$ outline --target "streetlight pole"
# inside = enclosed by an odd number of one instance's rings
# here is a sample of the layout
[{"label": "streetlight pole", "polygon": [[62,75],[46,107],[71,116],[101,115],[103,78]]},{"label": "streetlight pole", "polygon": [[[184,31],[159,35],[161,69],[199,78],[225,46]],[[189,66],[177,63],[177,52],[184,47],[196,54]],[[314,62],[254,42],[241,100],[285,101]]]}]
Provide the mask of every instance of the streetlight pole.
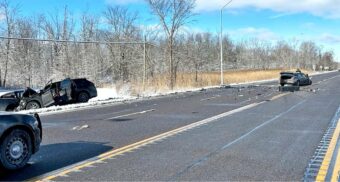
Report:
[{"label": "streetlight pole", "polygon": [[221,85],[224,85],[224,80],[223,65],[223,39],[222,41],[223,37],[223,17],[222,19],[223,15],[223,9],[233,1],[231,0],[221,8],[220,15],[220,26],[221,30],[220,35],[220,51],[221,67]]}]

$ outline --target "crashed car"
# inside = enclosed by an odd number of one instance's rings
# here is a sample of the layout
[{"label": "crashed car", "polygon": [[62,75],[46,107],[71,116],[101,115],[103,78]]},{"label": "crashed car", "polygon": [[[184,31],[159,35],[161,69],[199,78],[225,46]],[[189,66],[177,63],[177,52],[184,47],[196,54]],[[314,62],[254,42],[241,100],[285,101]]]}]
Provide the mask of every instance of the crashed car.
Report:
[{"label": "crashed car", "polygon": [[61,105],[73,103],[81,103],[86,102],[90,99],[97,96],[97,91],[95,85],[91,82],[86,79],[72,79],[68,78],[58,82],[54,82],[50,81],[39,93],[29,88],[24,92],[23,96],[20,101],[19,105],[18,110],[26,110],[35,109],[52,106],[53,105]]},{"label": "crashed car", "polygon": [[25,166],[29,160],[32,154],[36,153],[39,149],[42,138],[42,125],[38,114],[32,115],[21,114],[5,112],[0,112],[0,167],[9,170],[16,170],[21,168]]},{"label": "crashed car", "polygon": [[24,92],[24,90],[15,90],[13,91],[9,91],[1,92],[0,95],[0,111],[14,111],[16,107],[20,106],[19,105],[20,99],[21,99]]},{"label": "crashed car", "polygon": [[312,83],[312,81],[308,75],[301,72],[281,72],[280,75],[279,84],[282,86],[289,85],[298,86],[311,85]]}]

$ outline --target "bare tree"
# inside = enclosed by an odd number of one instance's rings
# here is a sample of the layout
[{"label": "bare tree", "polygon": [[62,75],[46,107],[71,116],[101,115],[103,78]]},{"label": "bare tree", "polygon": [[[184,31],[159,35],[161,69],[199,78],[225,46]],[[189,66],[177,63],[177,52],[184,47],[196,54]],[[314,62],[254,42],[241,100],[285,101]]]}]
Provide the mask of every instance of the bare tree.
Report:
[{"label": "bare tree", "polygon": [[170,77],[169,81],[170,89],[173,89],[175,82],[176,72],[175,74],[174,67],[173,54],[174,46],[176,35],[180,29],[182,27],[190,21],[194,14],[193,11],[195,4],[195,0],[146,0],[152,10],[153,14],[157,16],[167,38],[167,46],[169,54],[169,77]]},{"label": "bare tree", "polygon": [[[15,40],[15,55],[12,56],[15,58],[12,62],[16,65],[13,65],[12,69],[16,67],[16,74],[20,75],[20,80],[19,78],[18,83],[20,83],[24,82],[25,86],[32,86],[33,71],[33,66],[36,61],[36,57],[31,56],[33,52],[37,51],[38,45],[37,47],[36,42],[35,42],[31,40]],[[22,38],[37,38],[37,30],[32,19],[21,18],[17,20],[17,25],[16,36]]]},{"label": "bare tree", "polygon": [[[143,78],[139,75],[144,75],[146,85],[152,85],[158,88],[166,85],[173,90],[174,85],[191,86],[197,85],[201,86],[215,84],[210,79],[199,74],[215,72],[219,69],[219,37],[217,33],[202,32],[198,33],[187,32],[184,27],[193,17],[194,0],[147,0],[155,17],[158,17],[160,23],[156,27],[139,25],[137,13],[131,11],[127,8],[116,6],[108,6],[103,14],[84,13],[83,16],[73,16],[66,6],[63,11],[29,17],[23,16],[17,13],[18,8],[9,5],[10,0],[0,0],[0,6],[3,19],[0,23],[0,74],[0,86],[34,86],[38,87],[42,86],[50,79],[61,79],[66,76],[75,77],[86,77],[101,86],[126,85],[132,90],[137,87]],[[223,39],[224,43],[226,66],[230,69],[249,69],[298,68],[312,69],[314,64],[319,68],[324,67],[335,68],[333,52],[325,50],[320,46],[313,42],[280,41],[272,43],[256,39],[234,40],[226,35]],[[144,33],[152,43],[142,40],[141,27]],[[169,76],[165,82],[163,75]],[[157,28],[162,26],[162,32]]]},{"label": "bare tree", "polygon": [[[14,32],[15,26],[16,16],[19,11],[19,6],[17,5],[13,7],[12,7],[8,1],[9,0],[2,0],[0,3],[0,8],[3,13],[3,14],[5,17],[5,33],[7,37],[12,37]],[[8,65],[11,58],[10,56],[11,52],[11,40],[9,39],[7,39],[6,46],[5,58],[4,63],[4,69],[3,71],[0,67],[0,86],[6,87],[6,84],[8,72]],[[3,79],[1,79],[2,77],[2,71],[4,72],[3,75]]]},{"label": "bare tree", "polygon": [[[78,67],[82,67],[84,69],[80,72],[78,72],[80,75],[92,78],[96,78],[96,71],[98,66],[99,65],[94,62],[95,58],[96,57],[100,57],[97,52],[96,50],[98,49],[98,45],[88,44],[78,45],[79,51],[77,51],[80,55],[76,57],[76,63]],[[87,12],[84,12],[81,18],[81,22],[80,39],[83,41],[93,41],[97,40],[98,29],[99,19],[98,17]]]},{"label": "bare tree", "polygon": [[49,71],[53,73],[50,77],[55,79],[59,77],[70,76],[74,74],[74,70],[70,69],[72,67],[72,63],[71,58],[69,54],[70,50],[69,49],[69,44],[66,42],[56,42],[59,41],[68,41],[75,37],[74,34],[74,30],[75,24],[72,16],[67,7],[65,6],[62,18],[57,11],[55,14],[50,14],[49,19],[42,15],[41,19],[42,23],[41,23],[40,27],[43,31],[48,39],[57,40],[53,42],[50,42],[51,48],[51,59],[49,65],[50,69]]},{"label": "bare tree", "polygon": [[[113,42],[116,41],[133,41],[138,38],[139,30],[136,23],[138,16],[137,12],[129,12],[127,8],[124,8],[120,6],[108,6],[104,12],[104,16],[109,27],[106,35],[108,40]],[[130,69],[128,63],[133,57],[127,53],[131,51],[128,45],[114,45],[109,44],[109,49],[112,55],[113,60],[112,68],[114,77],[119,76],[124,81],[128,81],[131,74]]]},{"label": "bare tree", "polygon": [[124,8],[120,6],[108,6],[106,10],[104,12],[104,16],[106,20],[106,23],[110,26],[110,30],[112,33],[113,37],[110,39],[114,38],[116,40],[131,40],[135,39],[135,37],[138,27],[137,29],[136,23],[138,16],[137,12],[129,12],[127,8]]}]

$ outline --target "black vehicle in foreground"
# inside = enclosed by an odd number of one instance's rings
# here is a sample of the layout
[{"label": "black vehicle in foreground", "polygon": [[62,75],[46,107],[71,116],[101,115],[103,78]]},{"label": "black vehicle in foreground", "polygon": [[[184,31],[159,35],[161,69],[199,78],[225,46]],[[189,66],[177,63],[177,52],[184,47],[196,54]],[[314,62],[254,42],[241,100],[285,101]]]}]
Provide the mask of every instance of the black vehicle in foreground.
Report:
[{"label": "black vehicle in foreground", "polygon": [[29,160],[32,154],[36,153],[39,149],[42,138],[42,125],[38,114],[32,115],[21,114],[4,112],[0,112],[0,167],[10,170],[16,170],[21,168],[25,166]]},{"label": "black vehicle in foreground", "polygon": [[24,90],[16,90],[12,91],[5,91],[0,93],[0,111],[14,111],[19,105],[20,99],[21,99],[24,92]]},{"label": "black vehicle in foreground", "polygon": [[68,78],[58,82],[53,82],[51,81],[38,93],[33,90],[29,88],[24,92],[19,104],[18,110],[24,110],[35,109],[52,106],[53,105],[61,105],[73,103],[81,103],[86,102],[90,99],[97,96],[97,91],[95,85],[91,82],[84,78],[78,79],[72,79]]},{"label": "black vehicle in foreground", "polygon": [[311,85],[312,83],[312,81],[308,75],[301,72],[281,72],[280,75],[279,83],[281,86],[288,85],[298,86]]}]

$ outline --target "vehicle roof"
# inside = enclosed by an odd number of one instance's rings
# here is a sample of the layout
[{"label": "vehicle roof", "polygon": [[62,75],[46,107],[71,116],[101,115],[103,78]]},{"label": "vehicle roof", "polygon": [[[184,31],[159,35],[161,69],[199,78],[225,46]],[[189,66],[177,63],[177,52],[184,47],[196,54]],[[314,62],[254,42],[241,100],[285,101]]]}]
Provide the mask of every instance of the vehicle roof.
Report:
[{"label": "vehicle roof", "polygon": [[[85,78],[79,78],[71,79],[71,78],[69,79],[73,81],[78,80],[88,80]],[[66,79],[63,79],[63,80],[52,82],[51,84],[59,83],[63,81],[64,80]]]}]

